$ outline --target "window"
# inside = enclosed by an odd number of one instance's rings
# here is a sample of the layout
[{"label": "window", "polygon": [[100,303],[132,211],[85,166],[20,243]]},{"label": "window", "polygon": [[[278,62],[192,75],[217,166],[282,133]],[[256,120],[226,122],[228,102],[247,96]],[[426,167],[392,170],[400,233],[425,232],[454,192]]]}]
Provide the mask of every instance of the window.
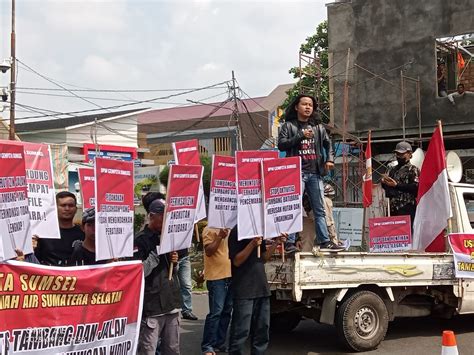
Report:
[{"label": "window", "polygon": [[463,197],[466,207],[468,217],[471,228],[474,228],[474,193],[465,193],[464,192]]}]

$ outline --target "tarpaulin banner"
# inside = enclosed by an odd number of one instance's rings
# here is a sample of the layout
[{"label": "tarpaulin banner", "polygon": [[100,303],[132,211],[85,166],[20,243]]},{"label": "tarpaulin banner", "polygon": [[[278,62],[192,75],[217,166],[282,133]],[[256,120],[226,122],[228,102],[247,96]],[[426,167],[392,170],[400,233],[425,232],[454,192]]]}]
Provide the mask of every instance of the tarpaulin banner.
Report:
[{"label": "tarpaulin banner", "polygon": [[236,151],[236,161],[237,167],[236,171],[237,189],[238,217],[238,240],[251,238],[264,235],[263,218],[263,211],[261,185],[261,170],[260,163],[265,160],[275,159],[278,158],[278,151]]},{"label": "tarpaulin banner", "polygon": [[210,188],[209,209],[208,226],[216,228],[233,228],[237,222],[237,205],[236,186],[235,182],[236,176],[236,170],[235,157],[217,155],[213,155]]},{"label": "tarpaulin banner", "polygon": [[122,161],[104,158],[95,158],[95,185],[96,207],[95,239],[96,255],[96,260],[103,260],[133,256],[133,241],[134,231],[133,227],[134,207],[134,194],[133,187],[134,165],[132,161]]},{"label": "tarpaulin banner", "polygon": [[261,162],[262,171],[264,214],[264,238],[273,238],[285,233],[295,233],[303,231],[303,216],[301,182],[301,157],[289,157],[269,160]]},{"label": "tarpaulin banner", "polygon": [[199,189],[202,177],[203,167],[195,165],[171,165],[169,171],[164,228],[162,230],[159,253],[162,254],[191,247],[196,210],[198,203]]},{"label": "tarpaulin banner", "polygon": [[26,254],[33,252],[32,243],[32,237],[28,204],[27,184],[24,153],[24,148],[20,145],[16,145],[0,144],[0,246],[0,260],[5,260],[13,258],[17,256],[15,249],[19,249]]},{"label": "tarpaulin banner", "polygon": [[58,354],[136,354],[141,316],[143,293],[143,269],[141,261],[129,261],[100,265],[63,268],[31,264],[23,262],[10,261],[0,265],[0,351],[1,355],[12,354],[45,355]]},{"label": "tarpaulin banner", "polygon": [[371,218],[369,220],[369,247],[370,252],[395,252],[408,250],[412,249],[412,242],[410,216],[408,215],[401,216]]},{"label": "tarpaulin banner", "polygon": [[80,168],[76,171],[78,171],[79,181],[82,200],[83,210],[90,208],[95,206],[95,182],[94,169],[86,168]]},{"label": "tarpaulin banner", "polygon": [[24,142],[12,141],[0,141],[0,144],[11,144],[23,146],[24,151],[28,196],[30,221],[32,234],[42,238],[60,239],[60,235],[55,194],[51,156],[49,148],[46,144]]},{"label": "tarpaulin banner", "polygon": [[453,233],[449,235],[449,242],[453,251],[454,262],[455,266],[455,274],[457,278],[474,278],[474,234]]},{"label": "tarpaulin banner", "polygon": [[[177,142],[172,143],[174,157],[176,164],[183,165],[202,165],[200,160],[199,151],[199,144],[197,139],[190,140]],[[199,221],[206,218],[206,209],[203,186],[201,181],[199,192],[197,211],[195,217],[195,222]]]}]

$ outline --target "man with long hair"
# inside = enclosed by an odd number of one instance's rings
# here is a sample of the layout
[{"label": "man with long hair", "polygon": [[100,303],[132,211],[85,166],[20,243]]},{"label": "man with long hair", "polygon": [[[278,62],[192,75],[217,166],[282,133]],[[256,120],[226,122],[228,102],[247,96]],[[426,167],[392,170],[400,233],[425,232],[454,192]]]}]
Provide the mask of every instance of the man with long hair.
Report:
[{"label": "man with long hair", "polygon": [[315,98],[308,95],[298,95],[287,108],[285,112],[285,121],[280,130],[278,141],[278,149],[286,152],[286,156],[300,156],[302,163],[302,175],[303,187],[307,191],[314,216],[315,228],[316,235],[315,242],[318,246],[320,250],[339,251],[344,249],[330,241],[325,217],[324,198],[324,189],[322,177],[327,174],[329,170],[334,168],[334,161],[332,145],[327,132],[323,125],[319,121],[315,112],[317,105]]}]

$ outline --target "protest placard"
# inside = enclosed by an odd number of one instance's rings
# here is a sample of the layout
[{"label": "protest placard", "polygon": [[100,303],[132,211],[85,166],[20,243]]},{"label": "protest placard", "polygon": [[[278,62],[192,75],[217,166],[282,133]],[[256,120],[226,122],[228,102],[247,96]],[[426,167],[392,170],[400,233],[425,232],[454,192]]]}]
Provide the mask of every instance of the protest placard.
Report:
[{"label": "protest placard", "polygon": [[0,259],[5,260],[13,258],[17,256],[15,249],[21,250],[26,254],[32,253],[32,237],[28,204],[27,184],[24,153],[23,147],[19,145],[0,144],[0,246]]},{"label": "protest placard", "polygon": [[49,146],[45,144],[14,141],[0,141],[0,144],[11,144],[23,146],[24,153],[28,194],[29,211],[31,228],[31,233],[41,238],[60,239],[59,225],[57,212],[51,156]]},{"label": "protest placard", "polygon": [[264,238],[273,238],[285,233],[296,233],[302,231],[303,227],[302,199],[301,182],[301,157],[290,157],[264,161],[261,163],[262,173],[264,212]]},{"label": "protest placard", "polygon": [[403,251],[412,249],[412,242],[410,216],[408,215],[394,216],[387,217],[369,218],[369,248],[370,252],[392,252]]},{"label": "protest placard", "polygon": [[278,151],[236,151],[236,163],[237,167],[236,172],[238,215],[238,240],[253,238],[257,236],[264,236],[263,210],[261,186],[261,170],[260,163],[265,160],[275,159],[278,158]]},{"label": "protest placard", "polygon": [[[183,165],[202,165],[200,160],[199,151],[199,144],[197,139],[177,142],[172,143],[174,157],[176,164]],[[206,218],[206,209],[203,186],[201,181],[198,200],[197,211],[195,217],[195,222],[199,221]]]},{"label": "protest placard", "polygon": [[95,206],[95,182],[94,169],[86,168],[80,168],[76,171],[78,171],[79,181],[82,200],[83,210],[90,208]]},{"label": "protest placard", "polygon": [[166,196],[166,204],[165,219],[159,246],[158,250],[160,254],[164,254],[173,251],[189,248],[192,242],[193,229],[199,193],[199,189],[203,171],[203,167],[194,165],[171,165],[169,171],[167,195]]},{"label": "protest placard", "polygon": [[49,354],[136,354],[140,323],[143,295],[143,268],[140,261],[132,261],[101,265],[62,268],[10,261],[0,265],[0,316],[2,320],[0,330],[0,354],[51,355]]},{"label": "protest placard", "polygon": [[233,228],[237,222],[237,196],[235,180],[236,178],[236,170],[235,157],[217,155],[213,155],[212,164],[212,171],[211,176],[210,189],[208,226],[216,228]]},{"label": "protest placard", "polygon": [[96,260],[104,260],[123,257],[129,257],[133,256],[133,237],[134,233],[133,226],[134,209],[133,172],[134,166],[133,162],[122,161],[103,158],[95,158],[95,185],[96,207],[95,239],[96,253]]},{"label": "protest placard", "polygon": [[474,278],[474,234],[460,233],[451,233],[449,236],[449,242],[451,246],[453,252],[455,271],[455,276],[458,278],[466,278],[470,279]]}]

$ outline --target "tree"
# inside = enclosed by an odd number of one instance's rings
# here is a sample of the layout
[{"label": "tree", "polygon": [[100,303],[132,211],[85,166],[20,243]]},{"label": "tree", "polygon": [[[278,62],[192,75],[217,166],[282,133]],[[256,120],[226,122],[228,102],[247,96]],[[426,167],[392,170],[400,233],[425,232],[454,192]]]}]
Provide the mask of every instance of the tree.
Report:
[{"label": "tree", "polygon": [[[321,110],[320,115],[323,121],[327,123],[329,120],[329,113],[327,104],[329,100],[329,84],[327,72],[328,66],[328,44],[327,21],[322,21],[316,28],[316,34],[306,38],[306,42],[300,45],[300,52],[309,55],[315,52],[319,57],[321,65],[320,91],[317,98]],[[295,97],[299,94],[300,86],[308,88],[312,88],[315,86],[316,76],[316,66],[309,64],[303,69],[310,75],[303,74],[300,79],[299,71],[299,67],[294,67],[289,70],[289,74],[293,74],[293,78],[299,78],[298,82],[289,90],[287,92],[288,97],[287,98],[282,105],[283,109],[287,107]],[[307,89],[305,93],[316,94],[313,92],[308,92]]]}]

